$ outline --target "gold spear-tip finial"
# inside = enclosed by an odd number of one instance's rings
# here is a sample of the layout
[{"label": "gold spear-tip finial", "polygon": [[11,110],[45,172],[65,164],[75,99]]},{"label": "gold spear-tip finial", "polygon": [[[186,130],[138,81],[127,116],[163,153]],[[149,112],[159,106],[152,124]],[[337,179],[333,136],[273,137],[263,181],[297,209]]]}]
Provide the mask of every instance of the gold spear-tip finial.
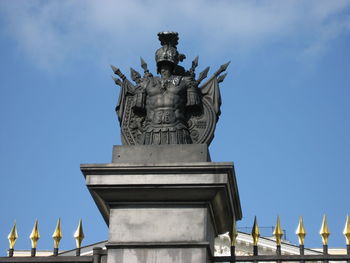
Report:
[{"label": "gold spear-tip finial", "polygon": [[38,228],[38,219],[36,219],[33,229],[29,237],[31,240],[31,242],[32,248],[36,248],[37,247],[37,243],[40,238],[40,236]]},{"label": "gold spear-tip finial", "polygon": [[236,239],[238,235],[236,224],[236,222],[234,218],[233,223],[232,230],[230,234],[231,244],[231,246],[235,246],[236,244]]},{"label": "gold spear-tip finial", "polygon": [[306,234],[305,228],[303,223],[303,219],[301,215],[300,217],[298,226],[296,230],[296,234],[298,237],[299,241],[299,245],[304,245],[304,242]]},{"label": "gold spear-tip finial", "polygon": [[74,238],[76,239],[76,247],[79,248],[81,247],[82,240],[83,240],[85,236],[84,236],[82,223],[82,219],[80,219],[79,224],[74,234]]},{"label": "gold spear-tip finial", "polygon": [[322,238],[323,245],[328,245],[328,238],[330,234],[327,221],[326,215],[324,215],[322,225],[320,230],[320,234]]},{"label": "gold spear-tip finial", "polygon": [[281,217],[277,216],[277,220],[276,225],[274,229],[273,234],[275,236],[277,245],[281,245],[281,241],[282,239],[283,233],[280,222],[280,218]]},{"label": "gold spear-tip finial", "polygon": [[252,229],[252,233],[251,233],[253,240],[253,245],[256,246],[257,246],[260,235],[260,233],[258,225],[256,216],[255,215],[254,222]]},{"label": "gold spear-tip finial", "polygon": [[14,246],[18,237],[17,229],[16,226],[16,222],[14,222],[14,224],[8,236],[9,243],[9,247],[10,249],[14,249]]},{"label": "gold spear-tip finial", "polygon": [[54,240],[54,248],[58,248],[59,247],[59,243],[62,238],[61,224],[60,218],[58,218],[57,224],[53,234],[52,237]]},{"label": "gold spear-tip finial", "polygon": [[343,233],[346,239],[346,244],[349,245],[350,245],[350,219],[349,215],[347,215],[346,220],[346,221]]}]

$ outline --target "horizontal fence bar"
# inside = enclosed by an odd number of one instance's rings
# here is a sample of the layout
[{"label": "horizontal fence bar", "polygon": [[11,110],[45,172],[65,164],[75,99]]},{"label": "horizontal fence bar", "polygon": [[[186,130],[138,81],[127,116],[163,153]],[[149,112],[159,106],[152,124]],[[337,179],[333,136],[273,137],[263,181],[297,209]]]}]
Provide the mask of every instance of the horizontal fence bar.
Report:
[{"label": "horizontal fence bar", "polygon": [[243,256],[229,257],[231,256],[224,257],[226,256],[220,257],[213,257],[213,261],[216,262],[246,262],[269,261],[269,262],[276,261],[286,261],[284,262],[300,261],[346,261],[350,260],[350,255],[331,255],[327,254],[329,255],[279,255],[281,256],[275,255],[269,255],[247,256]]},{"label": "horizontal fence bar", "polygon": [[70,262],[75,263],[73,262],[82,263],[92,263],[93,261],[93,256],[37,256],[35,257],[0,257],[0,263],[29,263],[36,263],[34,262],[43,263],[47,262],[50,263],[68,263]]}]

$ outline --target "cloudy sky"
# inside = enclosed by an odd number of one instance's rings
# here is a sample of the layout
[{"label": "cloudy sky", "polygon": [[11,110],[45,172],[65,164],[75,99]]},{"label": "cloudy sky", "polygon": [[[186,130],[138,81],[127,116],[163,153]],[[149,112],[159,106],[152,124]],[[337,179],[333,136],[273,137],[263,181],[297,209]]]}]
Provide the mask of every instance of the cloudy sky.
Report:
[{"label": "cloudy sky", "polygon": [[51,236],[58,217],[62,219],[63,233],[62,248],[67,249],[74,247],[73,233],[80,217],[84,224],[87,244],[107,239],[107,228],[86,188],[79,167],[81,163],[110,163],[112,146],[121,143],[118,123],[114,110],[119,90],[111,79],[110,63],[118,66],[128,76],[130,67],[140,69],[139,58],[143,57],[155,74],[154,51],[160,46],[156,33],[166,30],[179,32],[180,40],[178,50],[188,56],[182,65],[188,68],[195,56],[199,55],[199,71],[210,65],[213,73],[222,63],[230,61],[229,74],[221,87],[223,104],[222,113],[210,151],[213,161],[234,161],[244,217],[238,227],[250,227],[256,214],[260,226],[274,226],[278,214],[289,241],[296,243],[295,231],[299,216],[303,216],[307,232],[306,247],[321,247],[321,240],[318,234],[323,214],[327,214],[331,233],[330,246],[341,247],[345,245],[342,233],[346,216],[350,211],[349,199],[350,169],[350,1],[343,0],[225,1],[193,0],[163,1],[21,1],[1,0],[0,5],[0,121],[0,165],[1,169],[0,212],[0,255],[5,255],[8,246],[6,237],[15,219],[18,226],[19,238],[16,249],[30,249],[29,234],[37,217],[42,238],[39,242],[38,249],[52,249]]}]

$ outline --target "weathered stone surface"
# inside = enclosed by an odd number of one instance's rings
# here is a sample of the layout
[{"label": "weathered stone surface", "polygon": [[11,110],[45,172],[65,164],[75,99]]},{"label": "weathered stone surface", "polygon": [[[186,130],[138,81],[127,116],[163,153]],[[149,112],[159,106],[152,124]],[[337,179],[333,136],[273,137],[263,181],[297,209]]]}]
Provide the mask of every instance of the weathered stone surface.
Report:
[{"label": "weathered stone surface", "polygon": [[206,206],[194,206],[174,205],[170,206],[165,204],[160,205],[151,205],[144,207],[132,207],[112,208],[110,213],[109,242],[115,243],[130,242],[205,242],[212,239],[214,234],[212,228],[211,217]]},{"label": "weathered stone surface", "polygon": [[206,162],[209,158],[206,145],[178,145],[162,146],[151,145],[143,146],[132,146],[114,147],[113,163],[105,164],[93,164],[81,165],[81,169],[86,179],[86,184],[100,211],[109,227],[109,237],[107,245],[107,263],[172,263],[178,262],[205,263],[212,262],[211,257],[214,253],[214,240],[217,235],[231,230],[233,220],[238,220],[242,217],[238,191],[232,162]]},{"label": "weathered stone surface", "polygon": [[210,157],[207,144],[182,144],[178,145],[175,144],[171,145],[146,145],[124,146],[113,146],[112,163],[145,164],[143,165],[166,163],[189,162],[210,162]]},{"label": "weathered stone surface", "polygon": [[201,204],[207,205],[212,211],[213,223],[216,235],[230,231],[232,226],[232,218],[241,219],[241,210],[238,191],[232,163],[197,162],[195,163],[181,163],[150,165],[118,164],[99,164],[81,165],[81,169],[85,175],[87,185],[91,193],[107,224],[109,221],[111,207],[124,205],[164,203],[168,205],[173,204],[182,204],[190,206]]},{"label": "weathered stone surface", "polygon": [[123,262],[132,263],[203,263],[210,262],[206,248],[152,248],[129,248],[125,249],[108,249],[108,258],[107,263],[119,263]]}]

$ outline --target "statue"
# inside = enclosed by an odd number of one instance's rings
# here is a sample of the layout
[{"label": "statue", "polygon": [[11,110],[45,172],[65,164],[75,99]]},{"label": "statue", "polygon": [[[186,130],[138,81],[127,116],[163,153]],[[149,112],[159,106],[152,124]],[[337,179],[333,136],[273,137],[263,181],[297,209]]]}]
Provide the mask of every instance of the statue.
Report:
[{"label": "statue", "polygon": [[178,33],[174,32],[160,32],[158,36],[162,46],[155,53],[158,77],[149,72],[146,62],[141,57],[141,66],[144,72],[143,78],[135,69],[131,68],[131,78],[135,83],[130,82],[118,68],[111,66],[114,73],[121,78],[113,78],[116,84],[121,87],[120,93],[116,109],[121,128],[122,142],[125,145],[180,144],[210,144],[214,136],[214,130],[220,114],[221,97],[218,83],[223,81],[227,73],[220,75],[228,66],[229,62],[221,66],[218,71],[201,86],[201,82],[207,77],[209,66],[196,78],[195,70],[198,65],[198,56],[193,60],[191,68],[187,70],[177,64],[186,58],[185,54],[181,54],[177,51]]}]

